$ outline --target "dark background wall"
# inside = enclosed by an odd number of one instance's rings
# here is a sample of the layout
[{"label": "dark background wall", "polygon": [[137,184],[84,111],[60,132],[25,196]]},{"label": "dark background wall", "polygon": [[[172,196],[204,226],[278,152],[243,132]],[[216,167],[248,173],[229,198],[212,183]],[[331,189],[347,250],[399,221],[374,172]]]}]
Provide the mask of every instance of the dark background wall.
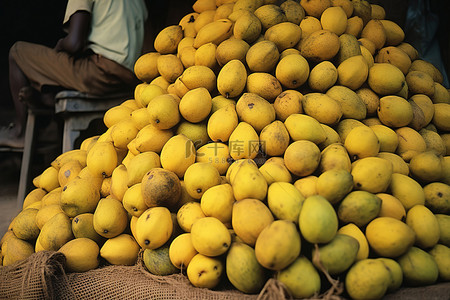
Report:
[{"label": "dark background wall", "polygon": [[63,34],[61,27],[66,1],[54,0],[2,0],[0,3],[0,37],[1,41],[0,54],[0,103],[2,109],[12,107],[12,102],[10,99],[8,75],[8,52],[13,43],[20,40],[43,44],[52,47]]},{"label": "dark background wall", "polygon": [[[8,55],[10,47],[17,41],[24,41],[31,42],[53,47],[56,43],[64,34],[62,30],[62,23],[67,0],[0,0],[0,109],[4,110],[13,108],[12,102],[9,90],[8,71]],[[195,0],[145,0],[149,9],[149,16],[147,27],[145,51],[153,51],[153,45],[152,40],[161,29],[168,25],[177,24],[182,16],[193,11],[192,6]]]},{"label": "dark background wall", "polygon": [[[8,68],[8,55],[10,47],[17,41],[27,41],[53,47],[64,34],[62,30],[62,24],[67,0],[0,0],[0,128],[7,125],[13,121],[14,109],[9,89]],[[167,25],[177,24],[182,16],[192,11],[193,0],[145,0],[149,10],[149,18],[147,24],[145,52],[153,51],[153,40],[157,33]],[[49,127],[46,121],[40,130],[45,130],[45,134],[40,133],[41,139],[50,140],[50,145],[41,140],[33,159],[33,163],[30,173],[31,178],[40,174],[60,152],[57,141],[60,135],[54,125]],[[3,192],[8,182],[13,183],[15,188],[19,179],[22,153],[13,151],[0,151],[0,169],[6,170],[0,179]],[[92,125],[103,129],[102,124]],[[98,133],[98,128],[94,129]]]},{"label": "dark background wall", "polygon": [[[0,0],[0,7],[0,109],[12,109],[12,103],[10,98],[8,78],[8,51],[13,43],[20,40],[43,44],[52,47],[63,34],[61,26],[67,1],[57,0]],[[152,40],[161,29],[168,25],[178,24],[181,17],[192,11],[192,5],[196,0],[146,0],[149,10],[149,21],[147,25],[147,41],[145,51],[152,51]],[[431,11],[439,17],[439,24],[437,36],[440,46],[443,66],[449,74],[450,56],[450,24],[448,18],[450,11],[450,1],[442,0],[429,0]],[[386,18],[394,21],[404,28],[407,13],[407,9],[411,2],[424,0],[371,0],[368,2],[382,5],[385,9],[387,14]]]},{"label": "dark background wall", "polygon": [[[444,0],[369,0],[370,3],[382,5],[386,12],[386,19],[394,21],[404,29],[406,35],[405,42],[408,42],[418,49],[422,59],[424,59],[432,63],[449,77],[450,75],[450,22],[449,18],[450,10],[450,1]],[[424,47],[424,41],[433,40],[434,43],[427,43],[427,48]],[[448,77],[447,81],[443,83],[446,88],[450,88]]]}]

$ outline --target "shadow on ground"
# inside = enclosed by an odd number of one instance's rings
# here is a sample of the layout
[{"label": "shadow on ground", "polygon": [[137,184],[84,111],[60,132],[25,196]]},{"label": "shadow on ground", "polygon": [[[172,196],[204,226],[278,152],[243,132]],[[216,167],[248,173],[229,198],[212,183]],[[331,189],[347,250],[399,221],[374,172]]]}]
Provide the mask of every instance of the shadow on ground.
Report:
[{"label": "shadow on ground", "polygon": [[4,152],[0,154],[0,237],[6,232],[11,221],[19,211],[17,203],[17,194],[20,171],[21,155],[23,154],[19,152]]}]

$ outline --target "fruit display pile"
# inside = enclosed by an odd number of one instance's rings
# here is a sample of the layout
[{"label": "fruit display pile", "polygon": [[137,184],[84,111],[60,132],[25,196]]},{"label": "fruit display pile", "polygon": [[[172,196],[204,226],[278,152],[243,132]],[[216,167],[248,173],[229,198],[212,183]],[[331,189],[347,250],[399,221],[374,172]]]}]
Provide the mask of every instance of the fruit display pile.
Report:
[{"label": "fruit display pile", "polygon": [[100,135],[86,138],[79,148],[61,154],[33,182],[34,188],[24,199],[23,207],[2,239],[0,259],[5,267],[43,250],[63,252],[68,272],[85,272],[106,264],[134,265],[140,253],[148,271],[155,275],[185,274],[193,286],[214,289],[224,280],[243,293],[258,294],[269,280],[275,280],[294,298],[306,298],[323,294],[330,288],[353,299],[377,299],[404,286],[422,286],[450,280],[450,93],[443,85],[443,76],[434,65],[420,58],[417,50],[406,41],[401,27],[386,18],[384,8],[364,0],[196,0],[191,11],[176,24],[164,28],[154,39],[154,51],[142,55],[135,64],[135,74],[142,82],[135,87],[134,97],[108,110],[103,119],[108,129]]}]

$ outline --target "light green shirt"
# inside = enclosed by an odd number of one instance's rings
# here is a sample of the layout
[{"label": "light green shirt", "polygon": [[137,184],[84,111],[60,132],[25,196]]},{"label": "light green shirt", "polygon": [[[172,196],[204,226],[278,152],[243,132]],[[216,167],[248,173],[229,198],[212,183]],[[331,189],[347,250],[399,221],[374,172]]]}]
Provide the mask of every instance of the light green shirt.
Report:
[{"label": "light green shirt", "polygon": [[69,0],[67,6],[63,23],[66,24],[74,13],[81,10],[91,13],[91,30],[88,37],[88,48],[96,53],[114,61],[133,71],[134,65],[141,54],[144,37],[144,25],[148,13],[144,0]]}]

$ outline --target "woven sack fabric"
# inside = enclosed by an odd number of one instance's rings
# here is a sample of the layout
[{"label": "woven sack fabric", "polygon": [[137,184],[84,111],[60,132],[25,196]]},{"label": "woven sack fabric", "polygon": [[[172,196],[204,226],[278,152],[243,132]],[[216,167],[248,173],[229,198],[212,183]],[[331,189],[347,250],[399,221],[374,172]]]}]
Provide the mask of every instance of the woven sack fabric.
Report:
[{"label": "woven sack fabric", "polygon": [[[225,280],[214,290],[194,287],[183,273],[164,276],[153,275],[147,271],[140,256],[136,264],[132,266],[125,266],[105,265],[93,270],[82,273],[66,273],[64,269],[66,259],[62,253],[50,251],[41,251],[32,255],[27,259],[6,267],[0,267],[0,299],[124,299],[156,299],[160,300],[173,299],[182,299],[197,300],[201,299],[216,300],[251,300],[293,299],[280,282],[274,279],[269,279],[261,292],[253,295],[241,293]],[[430,299],[447,299],[450,294],[450,281],[429,286],[419,287],[404,287],[394,293],[384,295],[384,299]],[[313,298],[338,300],[346,298],[334,293],[325,293]]]}]

